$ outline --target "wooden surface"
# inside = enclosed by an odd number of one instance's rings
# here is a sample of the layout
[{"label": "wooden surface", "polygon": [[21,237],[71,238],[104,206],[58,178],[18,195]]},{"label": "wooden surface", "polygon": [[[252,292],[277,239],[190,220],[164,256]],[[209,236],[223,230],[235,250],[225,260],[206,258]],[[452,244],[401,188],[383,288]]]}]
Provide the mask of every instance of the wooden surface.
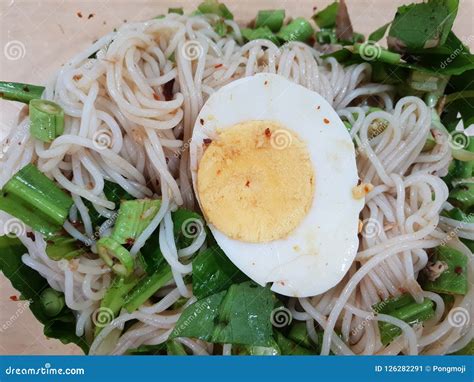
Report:
[{"label": "wooden surface", "polygon": [[[0,46],[4,52],[0,56],[0,71],[2,80],[6,80],[39,84],[44,83],[63,63],[77,52],[87,47],[100,36],[127,21],[147,19],[167,11],[168,7],[184,6],[187,11],[193,10],[200,1],[136,0],[132,1],[118,0],[99,1],[51,0],[0,0]],[[45,338],[42,333],[42,328],[22,302],[12,301],[11,296],[19,296],[4,277],[0,274],[0,354],[81,354],[80,350],[73,345],[66,346],[55,340]],[[355,30],[366,35],[392,19],[398,6],[411,0],[346,0]],[[225,2],[239,21],[245,22],[253,18],[259,9],[285,8],[289,16],[310,16],[315,5],[321,10],[333,0],[226,0]],[[461,6],[454,28],[458,36],[464,41],[468,41],[470,46],[474,46],[473,14],[474,0],[461,0]],[[4,131],[14,124],[20,105],[9,102],[0,101],[0,141]],[[6,55],[7,46],[12,46],[13,42],[20,48],[20,54],[13,60]]]}]

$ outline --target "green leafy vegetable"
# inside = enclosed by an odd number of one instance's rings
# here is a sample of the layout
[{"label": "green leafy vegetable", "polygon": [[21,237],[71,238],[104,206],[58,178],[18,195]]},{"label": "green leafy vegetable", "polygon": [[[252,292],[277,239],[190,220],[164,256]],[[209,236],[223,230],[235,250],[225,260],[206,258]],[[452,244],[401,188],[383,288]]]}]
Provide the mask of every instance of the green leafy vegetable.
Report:
[{"label": "green leafy vegetable", "polygon": [[368,41],[372,41],[377,42],[381,40],[384,36],[387,30],[391,23],[387,23],[376,30],[371,34],[369,35],[368,40]]},{"label": "green leafy vegetable", "polygon": [[463,211],[467,211],[474,206],[474,183],[465,183],[457,185],[450,193],[448,200],[455,206],[460,207]]},{"label": "green leafy vegetable", "polygon": [[183,345],[175,340],[169,340],[171,341],[167,341],[166,345],[167,351],[167,355],[187,355],[186,351]]},{"label": "green leafy vegetable", "polygon": [[280,349],[282,355],[312,355],[319,354],[314,350],[312,350],[305,347],[299,345],[291,340],[287,338],[281,333],[279,331],[275,331],[275,335],[277,344]]},{"label": "green leafy vegetable", "polygon": [[421,49],[432,48],[442,46],[445,42],[451,29],[457,13],[458,5],[458,0],[430,0],[426,3],[412,4],[399,7],[396,15],[391,25],[389,32],[389,47],[401,51],[411,51]]},{"label": "green leafy vegetable", "polygon": [[223,291],[209,296],[189,306],[182,314],[169,338],[185,337],[199,338],[209,342],[220,343],[230,343],[235,344],[268,347],[272,345],[272,328],[270,317],[274,304],[274,298],[272,292],[267,288],[260,287],[252,282],[246,282],[232,285],[228,291]]},{"label": "green leafy vegetable", "polygon": [[[39,273],[25,265],[21,260],[21,256],[28,252],[18,239],[0,236],[0,269],[3,273],[10,281],[13,287],[20,292],[23,299],[29,301],[29,307],[32,312],[38,321],[44,325],[44,335],[50,338],[55,338],[60,340],[63,344],[74,343],[81,347],[84,352],[88,352],[89,345],[83,337],[78,337],[75,333],[75,327],[76,319],[72,311],[65,305],[57,314],[53,315],[54,312],[49,307],[44,304],[47,301],[41,299],[42,292],[49,289],[48,283]],[[57,294],[58,300],[61,294]],[[57,310],[58,306],[54,309]]]},{"label": "green leafy vegetable", "polygon": [[28,164],[15,174],[4,186],[0,194],[0,209],[19,219],[27,225],[46,236],[51,236],[60,230],[66,219],[73,202],[72,198],[62,190],[51,180],[43,174],[33,164]]},{"label": "green leafy vegetable", "polygon": [[[434,304],[430,299],[425,299],[422,303],[418,304],[408,293],[395,298],[383,301],[373,306],[374,312],[389,315],[402,320],[411,325],[417,324],[427,320],[434,316]],[[379,329],[382,343],[386,345],[401,334],[402,330],[397,326],[384,322],[379,322]]]},{"label": "green leafy vegetable", "polygon": [[227,289],[233,284],[242,282],[248,279],[227,257],[221,249],[217,245],[213,245],[197,255],[192,264],[193,268],[193,293],[199,300],[213,294]]},{"label": "green leafy vegetable", "polygon": [[[421,280],[420,283],[424,290],[432,291],[438,293],[461,295],[465,295],[468,290],[467,257],[462,253],[452,248],[445,246],[440,246],[435,248],[434,254],[430,258],[430,262],[428,266],[420,276]],[[437,277],[433,276],[433,272],[439,273],[440,270],[444,270]]]}]

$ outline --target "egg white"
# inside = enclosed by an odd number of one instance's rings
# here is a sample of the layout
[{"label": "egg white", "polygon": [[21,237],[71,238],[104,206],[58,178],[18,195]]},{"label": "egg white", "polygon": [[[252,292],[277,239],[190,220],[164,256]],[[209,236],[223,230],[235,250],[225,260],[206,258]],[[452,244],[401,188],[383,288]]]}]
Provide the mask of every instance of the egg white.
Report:
[{"label": "egg white", "polygon": [[216,130],[228,128],[238,123],[253,120],[270,120],[278,122],[298,135],[307,145],[315,173],[315,193],[311,208],[299,226],[285,238],[266,243],[247,243],[229,238],[209,223],[210,228],[218,244],[233,263],[249,277],[260,285],[273,284],[271,289],[279,294],[296,297],[305,297],[321,294],[333,287],[344,277],[355,257],[358,247],[358,216],[364,205],[364,199],[353,199],[352,190],[358,181],[354,146],[349,134],[336,112],[322,96],[275,74],[263,73],[237,80],[223,87],[211,95],[197,117],[190,146],[190,162],[193,184],[197,197],[197,169],[204,150],[203,139],[216,139]]}]

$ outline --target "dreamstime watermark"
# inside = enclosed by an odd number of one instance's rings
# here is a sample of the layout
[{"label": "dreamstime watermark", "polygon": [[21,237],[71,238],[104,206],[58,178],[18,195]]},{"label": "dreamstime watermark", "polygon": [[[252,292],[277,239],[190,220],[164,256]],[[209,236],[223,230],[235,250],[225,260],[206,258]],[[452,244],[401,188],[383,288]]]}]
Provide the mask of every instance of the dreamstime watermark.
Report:
[{"label": "dreamstime watermark", "polygon": [[358,52],[362,59],[366,60],[367,61],[373,61],[379,59],[382,52],[382,48],[381,47],[377,42],[370,40],[363,43],[359,46]]},{"label": "dreamstime watermark", "polygon": [[448,242],[458,237],[459,231],[463,230],[465,226],[465,224],[469,224],[473,222],[474,222],[474,213],[470,213],[465,219],[459,221],[459,225],[449,232],[443,240],[441,241],[440,246],[446,246]]},{"label": "dreamstime watermark", "polygon": [[192,61],[198,59],[203,55],[204,51],[204,49],[202,45],[199,41],[195,40],[189,40],[183,44],[181,52],[182,52],[183,57],[187,60]]},{"label": "dreamstime watermark", "polygon": [[96,327],[102,328],[108,325],[114,320],[115,316],[113,312],[110,308],[104,307],[99,307],[99,308],[95,310],[92,314],[92,321]]},{"label": "dreamstime watermark", "polygon": [[93,146],[100,150],[109,149],[112,147],[113,143],[113,139],[112,134],[109,130],[105,129],[101,129],[94,133],[93,138]]},{"label": "dreamstime watermark", "polygon": [[10,366],[5,368],[4,371],[6,375],[85,375],[85,368],[53,368],[50,363],[45,363],[44,367],[16,367]]},{"label": "dreamstime watermark", "polygon": [[20,41],[16,40],[12,40],[8,42],[7,42],[4,47],[4,54],[7,59],[10,60],[14,61],[19,60],[25,57],[26,53],[26,49],[24,44]]},{"label": "dreamstime watermark", "polygon": [[452,63],[459,55],[463,53],[465,49],[465,45],[467,46],[471,42],[474,40],[474,35],[471,35],[466,38],[467,37],[463,37],[462,40],[463,44],[461,44],[444,60],[440,63],[440,69],[444,69]]},{"label": "dreamstime watermark", "polygon": [[279,307],[271,311],[270,318],[270,320],[273,326],[277,328],[281,328],[290,325],[293,319],[291,312],[288,308],[284,307]]},{"label": "dreamstime watermark", "polygon": [[276,149],[281,150],[285,149],[291,146],[293,138],[290,132],[286,130],[282,129],[278,129],[271,133],[270,143],[272,147]]},{"label": "dreamstime watermark", "polygon": [[182,224],[181,229],[183,236],[189,239],[193,239],[197,237],[202,233],[204,229],[204,225],[202,221],[200,219],[196,218],[190,218],[185,220]]},{"label": "dreamstime watermark", "polygon": [[366,237],[367,238],[374,238],[378,236],[382,231],[382,227],[381,223],[377,220],[372,218],[369,218],[362,221],[362,225],[361,232],[362,236]]},{"label": "dreamstime watermark", "polygon": [[466,326],[470,323],[470,315],[467,309],[460,307],[456,307],[451,310],[448,315],[448,321],[450,325],[454,327],[459,328]]},{"label": "dreamstime watermark", "polygon": [[13,314],[5,321],[0,325],[0,333],[1,333],[11,328],[14,324],[24,312],[28,309],[30,302],[29,300],[26,300],[22,301],[18,301],[17,304],[18,304],[17,308]]},{"label": "dreamstime watermark", "polygon": [[464,132],[466,131],[454,131],[449,134],[448,139],[448,143],[451,148],[455,150],[458,150],[465,149],[469,146],[470,142],[470,137]]},{"label": "dreamstime watermark", "polygon": [[16,218],[12,218],[7,220],[3,223],[2,221],[2,230],[4,235],[10,238],[13,238],[25,235],[26,233],[26,225],[20,220]]}]

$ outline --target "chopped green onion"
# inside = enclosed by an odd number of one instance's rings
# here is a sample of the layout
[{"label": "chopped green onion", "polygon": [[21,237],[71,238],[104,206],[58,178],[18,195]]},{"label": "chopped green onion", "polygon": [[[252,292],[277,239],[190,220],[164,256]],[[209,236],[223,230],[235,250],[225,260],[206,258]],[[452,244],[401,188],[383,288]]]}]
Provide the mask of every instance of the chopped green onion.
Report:
[{"label": "chopped green onion", "polygon": [[[421,303],[418,304],[410,295],[406,294],[395,298],[383,301],[373,306],[373,310],[377,313],[386,314],[404,321],[412,326],[427,320],[434,316],[433,301],[426,299]],[[382,344],[386,345],[402,333],[402,329],[395,325],[381,321],[379,324],[380,335]]]},{"label": "chopped green onion", "polygon": [[134,267],[134,262],[133,258],[128,250],[126,249],[119,243],[112,238],[108,237],[105,237],[100,239],[97,243],[97,250],[99,255],[106,264],[117,274],[122,276],[126,276],[130,275],[133,271]]},{"label": "chopped green onion", "polygon": [[336,0],[335,2],[326,7],[326,8],[315,14],[312,17],[316,24],[321,28],[332,28],[336,26],[336,18],[339,8],[339,4]]},{"label": "chopped green onion", "polygon": [[448,200],[454,205],[460,208],[464,211],[469,209],[474,206],[474,183],[464,183],[458,185],[450,192]]},{"label": "chopped green onion", "polygon": [[179,7],[175,8],[170,8],[168,9],[168,13],[173,13],[181,15],[185,14],[184,13],[183,9],[182,7]]},{"label": "chopped green onion", "polygon": [[279,41],[278,39],[272,31],[267,27],[263,27],[255,29],[243,28],[241,31],[242,35],[246,41],[250,41],[260,39],[264,39],[272,41],[274,44],[279,45]]},{"label": "chopped green onion", "polygon": [[47,288],[41,293],[40,297],[41,307],[44,313],[49,317],[53,317],[57,315],[61,312],[65,305],[65,301],[64,294],[57,291],[51,288]]},{"label": "chopped green onion", "polygon": [[155,273],[149,276],[142,278],[132,290],[125,296],[125,304],[124,306],[127,311],[131,313],[141,306],[161,288],[172,279],[172,272],[169,265],[165,265]]},{"label": "chopped green onion", "polygon": [[82,243],[71,237],[58,234],[47,239],[47,243],[46,252],[47,256],[53,260],[57,261],[63,259],[69,260],[87,253],[87,251]]},{"label": "chopped green onion", "polygon": [[112,236],[114,240],[121,244],[132,245],[134,242],[147,227],[153,219],[160,208],[161,204],[161,200],[142,199],[136,200],[129,200],[121,202],[118,214]]},{"label": "chopped green onion", "polygon": [[233,15],[229,10],[225,4],[221,3],[220,3],[216,0],[206,0],[198,6],[198,11],[202,14],[214,14],[226,19],[232,20],[233,19]]},{"label": "chopped green onion", "polygon": [[285,42],[294,41],[300,41],[305,42],[309,40],[313,35],[314,31],[310,23],[305,19],[300,17],[295,19],[285,26],[281,28],[280,32],[277,35],[277,37]]},{"label": "chopped green onion", "polygon": [[435,248],[435,252],[430,259],[430,263],[424,270],[420,276],[421,281],[420,283],[423,289],[437,293],[460,295],[465,295],[468,290],[467,263],[468,259],[463,253],[447,246],[440,246]]},{"label": "chopped green onion", "polygon": [[36,99],[40,99],[45,87],[33,85],[21,83],[10,82],[6,82],[0,81],[0,98],[7,100],[15,101],[24,103],[28,103],[32,100]]},{"label": "chopped green onion", "polygon": [[187,355],[186,351],[183,345],[175,340],[170,340],[166,342],[167,354],[168,355],[179,355],[177,356],[183,355]]},{"label": "chopped green onion", "polygon": [[73,202],[72,198],[63,191],[51,180],[43,174],[34,166],[34,165],[29,164],[16,173],[4,186],[0,193],[0,209],[19,219],[36,231],[38,231],[48,237],[60,230],[66,219]]},{"label": "chopped green onion", "polygon": [[[133,276],[127,277],[116,276],[107,290],[100,304],[100,308],[106,308],[112,313],[113,317],[117,317],[118,314],[123,306],[125,302],[125,297],[128,292],[138,283],[138,279],[132,275]],[[97,325],[95,331],[95,337],[101,331],[102,327]]]},{"label": "chopped green onion", "polygon": [[285,16],[285,10],[279,9],[281,10],[263,10],[258,12],[257,17],[255,23],[255,28],[265,27],[265,26],[269,28],[272,32],[278,32],[282,26]]},{"label": "chopped green onion", "polygon": [[54,102],[38,99],[34,99],[29,102],[30,132],[32,136],[44,142],[50,142],[60,135],[64,132],[64,112],[62,108]]}]

